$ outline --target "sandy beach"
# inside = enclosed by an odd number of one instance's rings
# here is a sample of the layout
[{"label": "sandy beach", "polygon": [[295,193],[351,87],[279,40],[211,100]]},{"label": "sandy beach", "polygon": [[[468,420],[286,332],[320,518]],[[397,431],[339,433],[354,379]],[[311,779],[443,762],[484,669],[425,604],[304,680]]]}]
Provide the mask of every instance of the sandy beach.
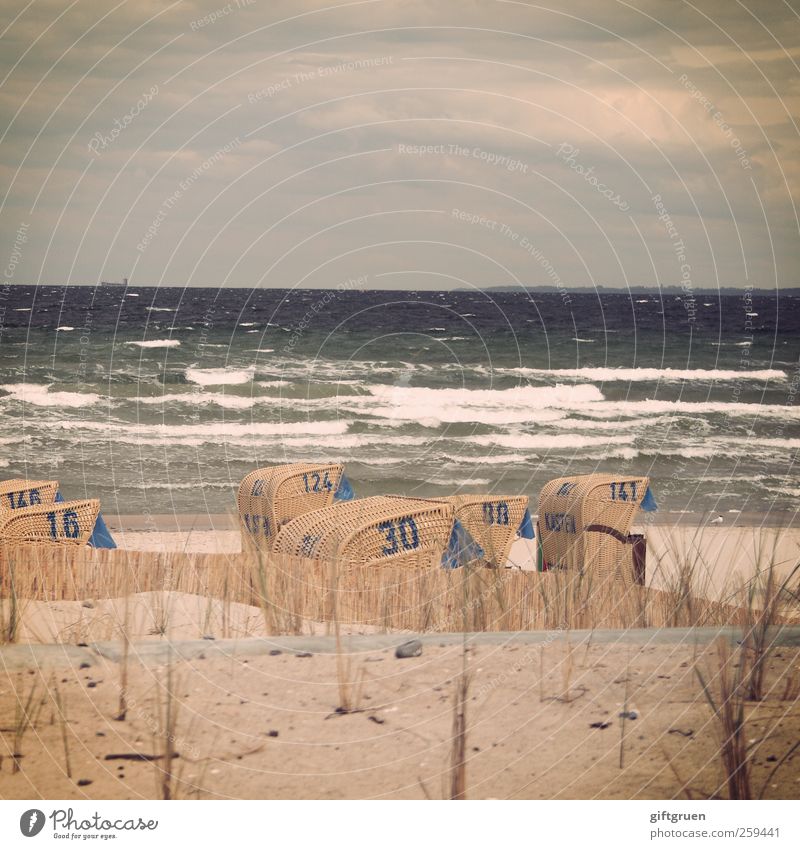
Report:
[{"label": "sandy beach", "polygon": [[[331,653],[265,648],[257,655],[228,643],[222,653],[194,649],[194,656],[166,665],[163,651],[153,656],[145,651],[152,642],[133,645],[126,674],[127,716],[117,721],[123,664],[95,650],[70,661],[18,664],[1,675],[0,712],[6,724],[14,714],[14,693],[30,694],[41,704],[34,727],[18,744],[20,770],[14,774],[7,750],[0,773],[0,798],[151,798],[165,779],[163,728],[168,692],[172,693],[174,759],[167,780],[177,798],[446,798],[452,743],[453,699],[463,660],[461,646],[426,643],[422,656],[397,660],[391,647],[356,645],[346,658],[352,713],[341,712],[340,658]],[[565,635],[539,645],[517,644],[511,636],[501,645],[467,644],[466,661],[470,681],[466,705],[466,773],[469,798],[697,798],[725,794],[715,723],[697,682],[695,667],[713,672],[717,648],[682,638],[665,645],[645,631],[638,640],[606,643],[585,634]],[[800,734],[797,702],[782,698],[787,673],[798,674],[799,649],[781,647],[769,664],[767,700],[748,707],[753,785],[768,798],[800,798],[800,755],[791,755],[775,775],[773,769]],[[56,699],[64,706],[65,723],[60,722]]]},{"label": "sandy beach", "polygon": [[[447,798],[454,740],[453,712],[462,673],[467,677],[465,764],[468,798],[705,798],[728,793],[719,755],[721,731],[701,685],[701,675],[715,692],[721,680],[720,645],[704,629],[576,630],[554,618],[548,631],[483,634],[461,646],[457,633],[428,634],[418,657],[395,658],[394,647],[418,634],[349,618],[338,624],[342,644],[337,644],[333,620],[281,617],[210,588],[201,593],[168,589],[107,598],[101,590],[61,600],[27,600],[18,612],[16,644],[0,649],[0,797],[5,798],[177,798]],[[697,591],[715,599],[752,571],[766,552],[783,575],[797,560],[800,532],[794,530],[659,525],[647,526],[650,593],[664,592],[685,561],[702,562]],[[751,785],[766,798],[800,798],[800,755],[790,750],[800,734],[800,635],[784,636],[767,657],[763,699],[745,703]],[[217,568],[239,569],[241,538],[229,516],[149,516],[110,520],[120,551],[103,554],[103,563],[131,557],[179,558],[169,571],[211,556]],[[721,608],[723,643],[735,650],[740,628],[732,608]],[[524,574],[502,590],[525,591]],[[445,622],[445,631],[458,631],[458,617]],[[506,614],[493,607],[494,629]],[[20,731],[21,706],[31,723]],[[556,577],[531,575],[530,580],[549,582]],[[119,720],[122,693],[127,714]]]}]

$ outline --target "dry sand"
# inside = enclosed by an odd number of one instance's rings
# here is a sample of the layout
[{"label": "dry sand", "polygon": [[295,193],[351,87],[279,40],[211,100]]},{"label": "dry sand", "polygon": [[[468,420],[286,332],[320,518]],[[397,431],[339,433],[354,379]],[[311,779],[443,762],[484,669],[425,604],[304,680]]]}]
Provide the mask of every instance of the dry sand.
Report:
[{"label": "dry sand", "polygon": [[[350,656],[345,665],[357,712],[335,713],[341,702],[335,654],[216,657],[214,653],[175,663],[170,677],[166,667],[139,664],[134,645],[129,670],[127,719],[118,722],[121,665],[96,655],[87,667],[0,673],[1,754],[0,798],[157,798],[165,760],[139,760],[163,752],[161,734],[169,679],[179,708],[172,732],[178,756],[172,761],[173,793],[182,798],[441,798],[446,795],[451,744],[453,697],[463,658],[459,646],[426,645],[423,656],[399,660],[386,648]],[[712,714],[700,691],[693,665],[713,671],[716,648],[698,650],[689,645],[571,643],[564,641],[544,645],[475,646],[466,654],[471,679],[466,710],[467,795],[471,798],[683,798],[687,787],[695,798],[724,794]],[[800,798],[800,752],[790,757],[772,777],[771,772],[800,735],[797,695],[782,701],[788,675],[798,675],[799,650],[781,648],[770,662],[767,700],[747,707],[755,794],[765,787],[765,798]],[[15,692],[25,698],[34,686],[34,704],[42,703],[33,727],[18,745],[20,771],[11,773]],[[55,703],[56,688],[68,721],[62,728]],[[626,704],[638,717],[623,724],[619,716]],[[67,775],[63,733],[67,737],[71,778]],[[620,745],[624,735],[624,764],[620,769]]]},{"label": "dry sand", "polygon": [[[0,798],[158,798],[165,760],[140,759],[162,753],[165,703],[170,689],[180,707],[172,733],[178,755],[172,763],[173,794],[184,798],[441,798],[446,796],[452,739],[453,700],[463,655],[451,645],[426,644],[422,657],[399,660],[383,648],[341,658],[331,654],[221,655],[216,651],[166,667],[147,665],[134,641],[128,671],[128,712],[125,721],[115,721],[124,667],[114,660],[93,653],[88,667],[4,669],[0,661]],[[467,655],[471,679],[467,707],[467,795],[471,798],[674,798],[726,795],[719,763],[716,727],[694,671],[697,663],[713,680],[716,648],[654,644],[644,636],[639,644],[574,644],[558,635],[542,647],[518,644],[472,646]],[[86,643],[119,639],[123,621],[132,640],[238,639],[248,644],[266,633],[260,608],[177,593],[156,592],[120,599],[25,604],[19,634],[21,643]],[[648,572],[656,586],[687,557],[707,564],[708,594],[721,594],[736,573],[751,575],[758,555],[772,552],[783,570],[798,562],[800,531],[648,526]],[[754,790],[768,798],[800,798],[800,750],[780,765],[780,759],[800,737],[800,652],[781,647],[770,660],[767,700],[747,706]],[[164,519],[148,530],[129,522],[114,530],[121,547],[136,550],[234,553],[240,549],[239,533],[224,522],[189,524]],[[14,741],[18,700],[30,696],[36,719],[20,743]],[[336,713],[342,702],[341,679],[347,684],[356,712]],[[310,621],[303,626],[308,634],[323,634],[331,627]],[[626,703],[637,719],[619,719]],[[367,627],[351,626],[344,633],[369,633]],[[67,720],[59,722],[58,698]]]}]

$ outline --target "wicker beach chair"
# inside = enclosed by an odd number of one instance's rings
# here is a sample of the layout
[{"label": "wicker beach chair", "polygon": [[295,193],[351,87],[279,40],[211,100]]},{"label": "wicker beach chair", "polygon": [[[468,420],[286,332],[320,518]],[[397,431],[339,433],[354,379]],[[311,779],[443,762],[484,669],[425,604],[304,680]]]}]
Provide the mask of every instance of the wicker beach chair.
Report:
[{"label": "wicker beach chair", "polygon": [[59,481],[43,480],[12,479],[0,482],[0,517],[11,511],[31,506],[53,504],[58,491]]},{"label": "wicker beach chair", "polygon": [[17,508],[0,515],[0,542],[37,542],[72,545],[85,545],[92,535],[100,510],[100,502],[94,499],[69,501]]},{"label": "wicker beach chair", "polygon": [[345,565],[401,565],[405,567],[439,567],[451,536],[455,519],[453,505],[448,502],[395,496],[377,496],[332,505],[306,514],[291,521],[276,535],[272,552],[322,560],[332,560]]},{"label": "wicker beach chair", "polygon": [[508,564],[512,547],[519,536],[528,508],[528,497],[524,496],[456,495],[444,499],[454,505],[456,517],[483,551],[485,560],[494,568],[502,567]]},{"label": "wicker beach chair", "polygon": [[644,565],[641,559],[641,548],[629,534],[635,515],[640,508],[651,510],[656,508],[647,477],[629,477],[604,474],[591,474],[557,479],[547,483],[542,490],[539,499],[538,534],[541,544],[543,569],[574,569],[599,581],[619,581],[625,586],[644,581]]},{"label": "wicker beach chair", "polygon": [[[290,521],[309,512],[332,505],[335,497],[341,497],[340,488],[344,481],[343,464],[294,463],[258,469],[248,474],[240,484],[237,497],[237,503],[242,531],[259,543],[271,544],[280,529]],[[352,491],[347,484],[349,495],[342,496],[352,498]]]}]

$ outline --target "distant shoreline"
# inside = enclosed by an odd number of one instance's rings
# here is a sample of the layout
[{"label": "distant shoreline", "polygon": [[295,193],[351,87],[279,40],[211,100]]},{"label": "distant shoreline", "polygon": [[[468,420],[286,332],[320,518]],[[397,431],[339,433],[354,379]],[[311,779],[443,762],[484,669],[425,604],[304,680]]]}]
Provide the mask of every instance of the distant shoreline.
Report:
[{"label": "distant shoreline", "polygon": [[[573,294],[647,295],[656,296],[711,296],[738,297],[746,293],[757,296],[800,297],[800,286],[773,288],[740,287],[728,286],[718,288],[696,287],[689,293],[679,286],[657,286],[639,285],[628,287],[602,286],[564,286],[562,290],[552,285],[520,286],[497,285],[472,288],[434,289],[397,289],[366,287],[353,290],[367,292],[453,292],[541,294],[561,295],[563,290]],[[9,288],[92,288],[116,291],[125,289],[194,290],[211,289],[231,291],[261,289],[275,291],[336,291],[336,286],[299,288],[285,287],[262,287],[250,285],[223,286],[218,284],[193,285],[146,283],[129,284],[73,283],[10,283]]]}]

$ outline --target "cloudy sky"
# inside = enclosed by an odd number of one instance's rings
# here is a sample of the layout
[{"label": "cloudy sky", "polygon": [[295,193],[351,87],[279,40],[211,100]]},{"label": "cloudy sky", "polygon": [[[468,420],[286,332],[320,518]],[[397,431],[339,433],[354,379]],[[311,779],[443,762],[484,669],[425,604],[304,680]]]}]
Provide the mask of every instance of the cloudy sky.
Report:
[{"label": "cloudy sky", "polygon": [[797,202],[800,189],[800,2],[793,0],[622,1],[612,0],[364,0],[336,3],[314,0],[243,0],[171,3],[148,0],[2,0],[5,24],[0,43],[2,142],[0,149],[4,283],[89,283],[128,276],[132,285],[328,286],[359,277],[370,287],[441,288],[499,284],[746,286],[800,286],[800,244]]}]

